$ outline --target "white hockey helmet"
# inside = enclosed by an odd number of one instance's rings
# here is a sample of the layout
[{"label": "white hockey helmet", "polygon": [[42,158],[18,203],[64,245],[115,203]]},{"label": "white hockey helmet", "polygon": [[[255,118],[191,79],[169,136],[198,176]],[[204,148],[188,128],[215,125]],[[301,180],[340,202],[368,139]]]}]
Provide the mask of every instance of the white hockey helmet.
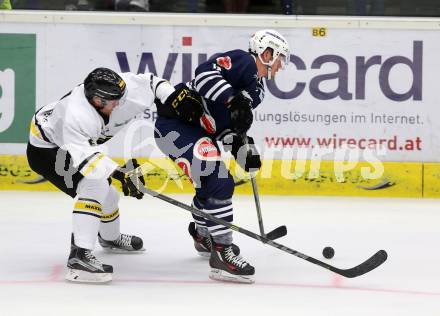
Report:
[{"label": "white hockey helmet", "polygon": [[[258,31],[252,35],[249,41],[249,52],[256,55],[260,60],[264,64],[271,67],[278,58],[280,58],[281,63],[283,70],[287,67],[290,57],[290,52],[289,45],[285,38],[278,32],[274,30],[268,29]],[[267,48],[271,48],[273,51],[273,59],[269,62],[264,62],[261,57],[261,55]]]}]

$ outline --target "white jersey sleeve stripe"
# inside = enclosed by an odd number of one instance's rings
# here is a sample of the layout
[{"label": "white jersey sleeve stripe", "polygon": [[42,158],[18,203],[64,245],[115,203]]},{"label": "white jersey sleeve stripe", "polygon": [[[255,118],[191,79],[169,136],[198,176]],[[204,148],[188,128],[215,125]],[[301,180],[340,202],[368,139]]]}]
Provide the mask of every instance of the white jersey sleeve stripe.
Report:
[{"label": "white jersey sleeve stripe", "polygon": [[211,76],[204,77],[203,80],[199,81],[196,80],[195,83],[196,83],[196,87],[197,91],[200,91],[207,83],[208,82],[212,80],[222,80],[223,77],[219,75],[209,75]]},{"label": "white jersey sleeve stripe", "polygon": [[216,93],[220,88],[226,84],[226,85],[230,85],[224,80],[220,80],[215,84],[205,93],[205,97],[209,99],[211,99],[212,95]]},{"label": "white jersey sleeve stripe", "polygon": [[216,70],[217,71],[206,71],[199,74],[195,77],[195,81],[197,82],[199,81],[206,76],[210,76],[214,74],[220,75],[220,71]]},{"label": "white jersey sleeve stripe", "polygon": [[212,100],[215,101],[219,96],[221,94],[227,90],[231,89],[232,90],[233,90],[232,86],[228,84],[226,85],[225,85],[220,89],[212,96]]}]

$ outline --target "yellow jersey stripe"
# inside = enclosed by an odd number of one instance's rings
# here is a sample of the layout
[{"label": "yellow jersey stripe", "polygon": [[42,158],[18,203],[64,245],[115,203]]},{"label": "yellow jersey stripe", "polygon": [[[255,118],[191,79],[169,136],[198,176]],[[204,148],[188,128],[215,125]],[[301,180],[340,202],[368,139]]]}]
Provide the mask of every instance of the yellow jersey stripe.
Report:
[{"label": "yellow jersey stripe", "polygon": [[43,140],[43,139],[40,133],[36,127],[34,121],[32,120],[30,124],[30,128],[32,135],[33,135],[42,140]]},{"label": "yellow jersey stripe", "polygon": [[103,159],[105,155],[101,153],[94,159],[89,163],[86,169],[82,174],[85,176],[91,172],[94,168],[96,168],[97,163],[102,159]]}]

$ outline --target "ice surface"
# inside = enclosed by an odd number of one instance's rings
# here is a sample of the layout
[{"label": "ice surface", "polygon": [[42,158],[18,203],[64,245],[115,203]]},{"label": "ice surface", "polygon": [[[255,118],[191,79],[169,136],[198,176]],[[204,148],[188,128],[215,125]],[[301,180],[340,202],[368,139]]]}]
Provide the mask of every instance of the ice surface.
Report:
[{"label": "ice surface", "polygon": [[[252,285],[221,283],[208,279],[209,268],[207,260],[197,256],[187,231],[190,216],[188,212],[151,197],[141,200],[121,198],[120,208],[123,232],[140,235],[144,240],[146,252],[142,254],[119,255],[104,253],[97,245],[95,253],[101,260],[114,266],[113,283],[106,285],[71,284],[64,281],[65,268],[70,242],[72,201],[68,196],[55,192],[16,192],[0,191],[0,315],[119,315],[313,315],[336,315],[340,316],[365,315],[440,315],[440,200],[261,196],[261,205],[266,232],[284,223],[288,229],[288,235],[276,241],[343,269],[355,266],[380,249],[386,249],[390,258],[382,266],[363,276],[353,279],[340,277],[322,268],[235,232],[235,241],[241,248],[243,256],[256,267],[256,283]],[[234,200],[236,224],[258,233],[258,224],[252,196],[236,196]],[[335,248],[335,257],[329,261],[323,258],[321,252],[326,245]],[[191,195],[172,195],[177,199],[190,204]]]}]

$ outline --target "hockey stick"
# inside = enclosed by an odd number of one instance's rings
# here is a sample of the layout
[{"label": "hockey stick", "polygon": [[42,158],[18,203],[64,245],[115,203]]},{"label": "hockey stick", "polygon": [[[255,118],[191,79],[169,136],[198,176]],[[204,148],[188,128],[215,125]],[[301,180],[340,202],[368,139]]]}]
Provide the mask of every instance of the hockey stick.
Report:
[{"label": "hockey stick", "polygon": [[[274,240],[284,236],[287,234],[287,229],[285,225],[280,226],[269,232],[269,233],[265,234],[261,210],[257,185],[255,175],[253,172],[250,172],[251,181],[253,190],[253,194],[256,208],[259,227],[260,232],[261,236],[268,238],[266,239]],[[242,135],[243,142],[246,147],[246,152],[250,151],[249,150],[249,146],[248,141],[246,135]]]},{"label": "hockey stick", "polygon": [[369,272],[379,266],[387,260],[387,254],[385,250],[380,250],[364,262],[352,268],[346,269],[340,269],[309,256],[283,245],[245,229],[225,221],[212,215],[187,205],[172,198],[149,189],[144,186],[140,189],[145,193],[190,212],[201,217],[206,218],[218,224],[257,240],[283,251],[331,271],[348,278],[354,278]]},{"label": "hockey stick", "polygon": [[260,230],[260,234],[268,239],[273,240],[277,239],[286,235],[287,233],[287,229],[285,225],[280,226],[274,229],[265,235],[264,230],[260,204],[259,199],[258,190],[255,177],[251,174],[251,180],[253,191],[254,198],[257,212],[257,216]]}]

